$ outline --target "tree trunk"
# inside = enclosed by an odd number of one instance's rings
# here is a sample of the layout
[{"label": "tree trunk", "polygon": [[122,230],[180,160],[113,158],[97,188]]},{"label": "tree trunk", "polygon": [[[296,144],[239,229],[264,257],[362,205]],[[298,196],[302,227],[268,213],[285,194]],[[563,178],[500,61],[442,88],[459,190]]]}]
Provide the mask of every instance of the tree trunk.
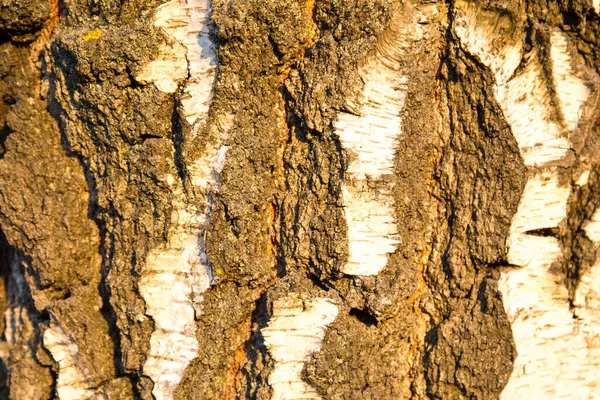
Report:
[{"label": "tree trunk", "polygon": [[228,399],[591,398],[600,396],[600,137],[598,102],[600,86],[600,2],[593,0],[450,0],[128,0],[5,0],[0,3],[0,312],[5,315],[0,325],[0,399]]}]

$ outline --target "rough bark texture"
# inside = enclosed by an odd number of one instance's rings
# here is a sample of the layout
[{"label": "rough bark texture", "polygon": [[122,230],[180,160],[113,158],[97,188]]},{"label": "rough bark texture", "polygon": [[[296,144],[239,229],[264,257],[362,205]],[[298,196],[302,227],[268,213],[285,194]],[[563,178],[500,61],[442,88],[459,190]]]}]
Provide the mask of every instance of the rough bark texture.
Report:
[{"label": "rough bark texture", "polygon": [[[600,396],[596,370],[600,352],[600,233],[600,190],[598,104],[600,60],[600,4],[591,1],[499,0],[477,1],[389,0],[4,0],[0,5],[0,310],[4,317],[0,324],[0,398],[21,399],[219,399],[528,398],[537,392],[553,398],[580,386],[574,397]],[[544,381],[532,357],[573,372]],[[538,261],[548,262],[541,274],[514,285],[513,278]],[[537,243],[531,263],[521,262],[520,240]],[[530,202],[528,188],[539,180],[545,182]],[[547,323],[523,337],[538,319]]]}]

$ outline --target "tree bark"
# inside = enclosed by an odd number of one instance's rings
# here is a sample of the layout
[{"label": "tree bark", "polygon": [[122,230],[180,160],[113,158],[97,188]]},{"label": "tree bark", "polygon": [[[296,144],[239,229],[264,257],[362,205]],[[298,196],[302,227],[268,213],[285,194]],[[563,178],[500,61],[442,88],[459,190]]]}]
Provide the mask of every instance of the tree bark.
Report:
[{"label": "tree bark", "polygon": [[454,0],[445,2],[430,0],[5,0],[0,6],[0,311],[5,316],[0,324],[0,399],[201,399],[592,398],[600,396],[600,183],[600,129],[598,122],[600,51],[600,2],[588,0]]}]

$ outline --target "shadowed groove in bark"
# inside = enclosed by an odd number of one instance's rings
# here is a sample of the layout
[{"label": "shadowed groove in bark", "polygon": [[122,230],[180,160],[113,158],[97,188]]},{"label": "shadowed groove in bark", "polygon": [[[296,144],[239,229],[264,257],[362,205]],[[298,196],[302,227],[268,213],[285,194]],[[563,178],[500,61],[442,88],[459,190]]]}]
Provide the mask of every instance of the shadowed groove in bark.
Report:
[{"label": "shadowed groove in bark", "polygon": [[[4,317],[8,306],[8,301],[10,294],[9,280],[11,265],[15,250],[11,247],[2,231],[0,229],[0,310],[0,314],[2,317],[0,320],[0,330],[2,333],[2,340],[6,342],[5,328],[6,330],[6,322]],[[0,361],[0,398],[8,398],[10,389],[8,382],[9,367],[3,357]]]},{"label": "shadowed groove in bark", "polygon": [[[249,338],[245,343],[245,350],[249,366],[240,369],[238,373],[243,375],[246,382],[246,384],[242,391],[247,399],[251,399],[256,398],[258,389],[262,387],[268,387],[267,382],[267,378],[262,372],[266,365],[271,365],[273,362],[266,348],[262,331],[267,325],[269,316],[267,302],[266,291],[257,301],[251,317],[253,326],[253,330]],[[239,396],[239,388],[237,391]]]},{"label": "shadowed groove in bark", "polygon": [[109,210],[102,210],[98,203],[98,192],[96,178],[90,167],[89,161],[79,152],[73,150],[66,132],[66,127],[65,123],[66,113],[62,106],[55,96],[56,92],[56,78],[51,71],[47,70],[46,60],[42,64],[42,77],[48,82],[47,105],[47,111],[55,120],[59,129],[62,146],[67,156],[74,158],[78,161],[84,174],[89,194],[87,212],[87,217],[95,223],[98,229],[100,240],[98,250],[101,257],[100,281],[98,285],[98,293],[102,301],[101,313],[108,325],[108,333],[112,341],[114,354],[113,361],[116,378],[123,377],[133,379],[133,375],[126,373],[122,360],[122,352],[120,331],[117,325],[117,313],[114,306],[111,302],[111,289],[107,281],[114,249],[110,246],[109,233],[106,227],[106,221],[99,216]]},{"label": "shadowed groove in bark", "polygon": [[11,246],[0,229],[0,270],[2,290],[0,296],[1,306],[0,310],[2,321],[0,325],[2,334],[2,342],[0,346],[0,397],[5,398],[17,398],[21,396],[28,396],[37,397],[56,393],[56,384],[46,387],[46,392],[31,379],[37,379],[27,370],[46,370],[56,379],[56,374],[40,362],[37,356],[46,351],[41,348],[41,332],[45,327],[48,321],[48,315],[36,311],[29,287],[25,281],[24,270],[25,258],[21,252]]},{"label": "shadowed groove in bark", "polygon": [[[83,67],[80,58],[82,48],[75,37],[75,43],[69,40],[69,31],[73,31],[68,22],[64,22],[62,30],[52,45],[49,57],[47,77],[50,83],[49,97],[54,117],[59,121],[64,140],[63,145],[77,155],[84,167],[91,194],[89,201],[88,213],[98,226],[101,234],[100,252],[102,256],[101,277],[98,288],[101,294],[102,302],[101,311],[109,325],[108,330],[114,350],[115,379],[105,384],[115,397],[115,391],[126,397],[125,381],[119,377],[132,377],[136,373],[130,368],[133,360],[127,346],[142,344],[135,339],[138,332],[130,332],[128,324],[123,323],[124,319],[135,319],[139,327],[141,321],[130,312],[120,313],[130,305],[123,301],[123,292],[119,286],[115,284],[115,274],[122,273],[123,259],[130,255],[131,264],[126,273],[129,277],[128,282],[135,278],[136,271],[143,260],[143,250],[135,254],[127,253],[128,245],[120,241],[120,235],[115,233],[116,220],[121,218],[123,209],[119,207],[124,198],[107,203],[107,183],[105,173],[98,174],[98,154],[93,150],[96,145],[107,152],[101,153],[103,167],[114,168],[114,161],[121,162],[119,167],[123,167],[123,161],[113,158],[116,154],[109,147],[124,149],[121,139],[115,134],[108,142],[103,135],[110,136],[114,131],[109,120],[103,128],[97,128],[93,121],[97,121],[93,113],[98,112],[98,106],[104,110],[102,103],[106,95],[100,95],[87,99],[79,97],[95,79],[80,72]],[[129,82],[125,89],[135,97],[143,89],[131,79],[131,66],[127,65],[118,84]],[[129,141],[133,148],[154,145],[156,135],[151,132],[147,134],[143,133],[137,138]],[[123,282],[128,288],[127,298],[135,301],[136,294],[130,291],[136,285]],[[100,37],[104,39],[110,39],[110,31],[104,31]],[[87,110],[84,115],[73,114],[73,107],[80,111]],[[140,178],[135,171],[129,176],[132,181]],[[114,29],[126,30],[130,27],[115,25]],[[78,39],[88,45],[94,46],[95,42]],[[82,127],[73,128],[78,122],[82,122]],[[111,176],[112,182],[120,182]],[[77,6],[69,3],[68,8]],[[143,229],[139,235],[144,238]],[[72,98],[65,102],[65,97]],[[68,79],[62,80],[66,74]],[[89,136],[89,142],[85,143]]]},{"label": "shadowed groove in bark", "polygon": [[7,139],[11,132],[8,126],[4,126],[0,128],[0,158],[1,160],[5,152],[4,143]]}]

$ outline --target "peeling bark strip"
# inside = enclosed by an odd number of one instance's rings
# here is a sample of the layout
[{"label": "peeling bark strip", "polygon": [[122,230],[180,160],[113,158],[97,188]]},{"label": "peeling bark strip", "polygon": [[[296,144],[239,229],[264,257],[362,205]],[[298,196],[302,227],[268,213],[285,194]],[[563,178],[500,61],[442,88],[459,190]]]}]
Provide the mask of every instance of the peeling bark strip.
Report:
[{"label": "peeling bark strip", "polygon": [[78,359],[79,351],[77,343],[70,337],[54,318],[53,318],[43,336],[43,342],[45,347],[50,353],[55,362],[58,364],[58,375],[56,383],[56,391],[59,399],[71,399],[75,400],[92,398],[94,391],[89,388],[88,377],[90,373],[87,367],[81,365]]},{"label": "peeling bark strip", "polygon": [[331,299],[323,298],[317,298],[305,300],[295,295],[289,295],[288,297],[275,301],[273,305],[273,315],[268,324],[267,328],[263,329],[262,333],[266,347],[275,360],[275,365],[268,378],[268,383],[273,391],[271,400],[316,399],[321,398],[313,388],[302,380],[302,373],[305,364],[309,362],[312,354],[319,351],[325,336],[326,329],[336,319],[338,312],[338,307]]},{"label": "peeling bark strip", "polygon": [[401,112],[404,106],[407,87],[406,77],[399,72],[399,60],[407,46],[422,35],[422,29],[417,23],[405,25],[396,23],[389,27],[390,31],[380,39],[375,51],[359,71],[365,85],[358,105],[349,104],[350,108],[357,109],[358,115],[344,112],[340,113],[335,124],[336,131],[344,148],[349,152],[350,162],[346,174],[343,189],[343,197],[348,228],[349,252],[349,259],[343,270],[344,274],[365,276],[376,275],[387,265],[388,255],[395,251],[400,241],[395,220],[394,199],[391,193],[393,187],[394,171],[394,161],[398,138],[402,133],[402,125]]},{"label": "peeling bark strip", "polygon": [[193,125],[207,115],[212,94],[212,89],[217,61],[216,50],[209,36],[210,7],[209,0],[172,0],[158,7],[155,18],[155,25],[163,29],[168,37],[172,38],[173,43],[166,45],[162,50],[162,57],[150,63],[136,78],[140,81],[154,82],[158,89],[164,92],[173,93],[177,90],[179,83],[187,78],[184,90],[184,94],[181,99],[188,124]]},{"label": "peeling bark strip", "polygon": [[[206,196],[206,208],[201,209],[189,204],[182,185],[171,174],[164,179],[173,189],[174,198],[172,219],[173,225],[166,248],[151,251],[140,282],[141,292],[147,306],[146,312],[155,321],[155,329],[150,342],[150,353],[142,371],[154,381],[153,395],[157,399],[171,399],[188,365],[197,355],[199,347],[196,337],[195,313],[199,313],[203,294],[209,287],[214,278],[206,256],[203,236],[209,221],[213,202],[210,192],[218,192],[220,184],[219,175],[224,165],[227,147],[222,145],[233,118],[214,124],[216,143],[209,143],[201,157],[187,166],[191,185]],[[215,77],[216,53],[209,36],[209,22],[210,8],[207,0],[187,1],[174,0],[159,7],[156,16],[156,25],[162,28],[175,42],[163,49],[162,58],[151,62],[138,79],[154,82],[159,90],[170,93],[175,92],[180,82],[186,78],[182,100],[183,112],[187,121],[192,127],[192,136],[196,136],[207,116]]]},{"label": "peeling bark strip", "polygon": [[[514,33],[511,42],[498,49],[492,46],[496,31],[483,25],[483,18],[476,8],[459,1],[459,9],[466,6],[466,11],[460,13],[455,30],[465,50],[476,56],[489,68],[496,78],[496,97],[519,145],[525,164],[533,168],[512,223],[508,243],[508,262],[517,267],[504,270],[499,281],[499,288],[503,295],[505,308],[511,323],[518,354],[512,375],[502,394],[503,398],[563,397],[588,398],[600,395],[600,385],[595,372],[600,366],[600,341],[594,333],[598,329],[597,322],[588,317],[581,320],[574,318],[579,313],[585,315],[585,310],[570,310],[568,289],[550,271],[552,266],[564,263],[562,250],[558,238],[551,236],[540,236],[533,231],[557,227],[566,217],[571,185],[561,181],[560,168],[545,166],[551,162],[572,163],[564,158],[571,147],[568,137],[579,127],[583,108],[591,92],[585,82],[574,73],[565,35],[557,31],[550,31],[550,63],[551,77],[547,77],[535,49],[528,55],[522,54],[523,31]],[[586,305],[585,298],[592,293],[585,282],[578,290],[575,304]],[[588,225],[588,236],[595,237],[596,221],[592,220]],[[596,268],[592,268],[584,282],[595,281]],[[549,91],[547,79],[555,87],[556,97]],[[517,71],[523,57],[524,67]]]}]

